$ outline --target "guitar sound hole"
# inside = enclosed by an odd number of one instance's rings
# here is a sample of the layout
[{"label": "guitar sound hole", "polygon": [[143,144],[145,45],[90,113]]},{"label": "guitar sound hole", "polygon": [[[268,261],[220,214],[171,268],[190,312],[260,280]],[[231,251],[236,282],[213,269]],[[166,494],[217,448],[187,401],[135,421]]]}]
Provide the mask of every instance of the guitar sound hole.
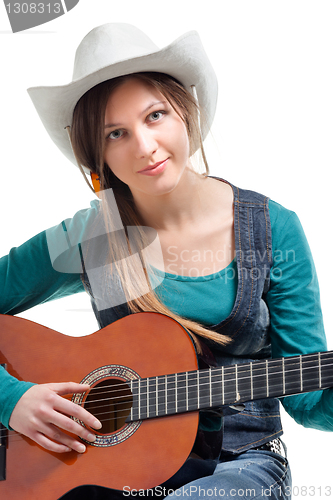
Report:
[{"label": "guitar sound hole", "polygon": [[92,387],[85,401],[84,406],[87,410],[99,419],[102,424],[102,428],[98,432],[102,434],[107,434],[115,432],[125,425],[125,422],[130,413],[133,399],[129,386],[124,381],[117,379],[106,379]]}]

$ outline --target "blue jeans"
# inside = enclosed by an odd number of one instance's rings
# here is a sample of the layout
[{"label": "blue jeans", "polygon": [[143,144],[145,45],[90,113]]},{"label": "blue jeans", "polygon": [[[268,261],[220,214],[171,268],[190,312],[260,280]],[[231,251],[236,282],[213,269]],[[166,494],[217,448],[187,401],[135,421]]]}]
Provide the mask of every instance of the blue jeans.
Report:
[{"label": "blue jeans", "polygon": [[291,500],[291,474],[287,460],[279,455],[268,451],[258,450],[250,450],[232,459],[228,458],[222,459],[217,465],[213,474],[193,481],[181,487],[177,490],[166,497],[169,500],[181,499],[186,498],[193,500],[199,500],[213,498],[244,500],[254,499],[287,500]]},{"label": "blue jeans", "polygon": [[[93,486],[81,486],[64,495],[61,500],[117,500],[147,498],[147,500],[154,498],[173,500],[181,499],[202,500],[213,498],[240,500],[266,499],[271,500],[291,500],[291,474],[287,460],[277,454],[268,451],[258,450],[250,450],[237,456],[225,455],[217,464],[210,461],[193,460],[188,462],[188,467],[181,469],[177,475],[177,482],[172,478],[161,486],[156,487],[155,490],[124,492]],[[202,463],[206,463],[207,467],[205,472],[209,474],[204,477],[199,477],[203,472]],[[191,475],[197,479],[186,481]],[[179,483],[185,485],[179,487]]]}]

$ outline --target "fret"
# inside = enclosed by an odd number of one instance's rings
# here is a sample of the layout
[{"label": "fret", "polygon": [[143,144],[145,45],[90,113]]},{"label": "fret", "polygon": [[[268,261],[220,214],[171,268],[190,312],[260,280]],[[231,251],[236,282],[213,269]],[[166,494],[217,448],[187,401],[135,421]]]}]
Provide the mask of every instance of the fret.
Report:
[{"label": "fret", "polygon": [[237,379],[237,387],[238,385],[236,396],[237,394],[237,401],[235,402],[242,401],[247,401],[251,400],[251,397],[253,388],[251,371],[252,369],[252,363],[244,363],[237,365],[237,371],[238,375]]},{"label": "fret", "polygon": [[166,409],[166,405],[165,396],[166,398],[165,383],[166,377],[164,376],[158,376],[157,379],[157,390],[158,394],[157,401],[157,408],[158,408],[157,412],[159,416],[165,415]]},{"label": "fret", "polygon": [[212,369],[210,369],[210,393],[211,401],[210,405],[213,409],[221,406],[223,402],[223,396],[222,373],[222,367],[215,367]]},{"label": "fret", "polygon": [[155,385],[156,397],[156,401],[155,412],[157,417],[159,414],[158,409],[159,411],[158,405],[159,401],[158,400],[159,391],[158,393],[158,377],[155,377]]},{"label": "fret", "polygon": [[211,407],[210,402],[210,393],[209,370],[202,370],[197,373],[199,373],[198,382],[198,408],[209,408]]},{"label": "fret", "polygon": [[189,394],[188,389],[188,372],[186,372],[186,410],[187,412],[189,408],[188,399],[188,392]]},{"label": "fret", "polygon": [[176,374],[170,374],[172,375],[167,375],[166,379],[167,379],[166,383],[167,401],[166,403],[167,407],[167,414],[174,414],[176,411]]},{"label": "fret", "polygon": [[322,386],[321,369],[321,354],[319,351],[318,356],[318,360],[319,376],[319,387],[321,390]]},{"label": "fret", "polygon": [[266,383],[267,378],[266,375],[266,362],[254,362],[253,365],[253,399],[260,399],[265,398],[267,394]]},{"label": "fret", "polygon": [[130,411],[130,420],[133,421],[134,414],[133,411],[134,405],[133,388],[133,380],[131,380],[130,383],[130,388],[132,395],[133,399],[132,401],[132,405]]},{"label": "fret", "polygon": [[324,389],[332,386],[333,384],[333,369],[332,371],[333,363],[333,358],[332,353],[328,352],[322,352],[321,355],[321,385],[322,389]]},{"label": "fret", "polygon": [[286,392],[285,387],[285,367],[284,358],[282,358],[282,362],[283,378],[283,396]]},{"label": "fret", "polygon": [[197,410],[198,408],[198,390],[197,386],[198,382],[198,376],[196,372],[188,372],[188,411]]},{"label": "fret", "polygon": [[139,416],[140,400],[139,395],[140,379],[136,379],[131,381],[131,385],[132,399],[133,397],[132,404],[130,418],[131,421],[135,421],[140,419]]},{"label": "fret", "polygon": [[200,408],[200,387],[199,380],[200,382],[199,376],[200,378],[200,373],[201,372],[197,371],[197,408]]},{"label": "fret", "polygon": [[268,399],[269,395],[269,383],[268,366],[268,360],[266,360],[266,396]]},{"label": "fret", "polygon": [[236,396],[236,400],[237,402],[240,398],[238,387],[238,367],[236,363],[235,368],[235,388]]},{"label": "fret", "polygon": [[300,372],[300,389],[302,393],[303,391],[303,374],[302,359],[302,355],[299,356]]},{"label": "fret", "polygon": [[178,374],[177,375],[177,384],[176,399],[177,405],[176,403],[177,412],[180,413],[187,411],[187,404],[188,406],[187,397],[187,373],[180,373]]},{"label": "fret", "polygon": [[141,379],[138,379],[138,418],[140,421],[141,417]]},{"label": "fret", "polygon": [[284,391],[285,376],[284,367],[283,363],[281,359],[272,359],[274,360],[269,360],[267,368],[268,372],[269,386],[269,397],[275,397],[282,396]]},{"label": "fret", "polygon": [[139,420],[148,418],[148,386],[147,388],[148,383],[148,379],[139,379]]},{"label": "fret", "polygon": [[167,377],[165,374],[165,382],[164,380],[165,384],[164,386],[165,402],[165,415],[167,415],[168,411],[168,402],[167,385]]},{"label": "fret", "polygon": [[177,372],[175,375],[175,413],[179,412],[178,411],[178,402],[177,385]]},{"label": "fret", "polygon": [[303,355],[302,360],[302,382],[303,392],[309,392],[313,390],[316,390],[320,388],[320,378],[318,370],[318,355]]},{"label": "fret", "polygon": [[156,412],[157,406],[156,401],[157,397],[156,384],[156,377],[150,377],[152,378],[147,378],[147,418],[153,417],[157,416]]},{"label": "fret", "polygon": [[300,387],[300,367],[298,357],[293,356],[291,357],[287,357],[284,362],[285,366],[285,395],[296,394],[301,392]]},{"label": "fret", "polygon": [[224,403],[227,404],[233,403],[235,402],[237,398],[236,389],[236,365],[232,365],[234,366],[225,366],[224,369],[224,386],[225,392],[224,390],[225,399]]}]

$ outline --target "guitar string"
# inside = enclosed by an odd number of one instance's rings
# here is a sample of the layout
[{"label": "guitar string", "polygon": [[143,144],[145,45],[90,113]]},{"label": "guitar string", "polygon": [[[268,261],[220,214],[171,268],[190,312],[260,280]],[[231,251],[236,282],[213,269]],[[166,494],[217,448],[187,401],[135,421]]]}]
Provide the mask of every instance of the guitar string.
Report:
[{"label": "guitar string", "polygon": [[[194,370],[186,372],[179,372],[176,374],[170,374],[166,375],[168,377],[184,375],[187,373],[196,377],[198,371],[202,374],[209,374],[209,369],[203,369],[201,370]],[[252,373],[261,370],[266,370],[266,361],[255,361],[252,365]],[[285,364],[285,370],[289,372],[294,371],[289,368],[295,366],[295,371],[300,369],[299,361],[297,362],[291,363],[287,361]],[[309,369],[318,369],[318,366],[311,366],[305,367],[306,364],[312,363],[312,361],[303,358],[302,363],[302,371]],[[250,364],[248,362],[243,364],[237,364],[238,371],[243,371],[249,368]],[[229,370],[231,372],[235,369],[235,365],[228,365],[223,367],[226,376]],[[94,391],[107,389],[114,384],[108,385],[110,386],[104,385],[99,387],[97,386],[93,387]],[[146,380],[152,380],[156,378],[155,375],[150,377],[133,379],[133,383],[139,380],[143,381]],[[212,376],[220,376],[220,374],[213,373],[222,369],[222,367],[212,367]],[[273,364],[281,363],[281,359],[270,359],[269,361],[270,367]],[[269,374],[272,375],[283,373],[281,371],[277,371]],[[122,384],[119,382],[119,391],[123,390]],[[322,368],[329,366],[329,364],[323,364]],[[124,381],[124,385],[130,383],[130,379],[129,381]],[[317,360],[317,355],[305,355],[308,356],[314,356]],[[165,375],[160,376],[156,376],[164,379]],[[283,358],[286,360],[290,360],[294,358]],[[247,374],[244,378],[249,378]],[[236,379],[228,379],[231,381]],[[322,362],[326,360],[323,358]],[[263,375],[261,374],[257,376]]]},{"label": "guitar string", "polygon": [[[116,410],[117,417],[112,418],[108,418],[104,420],[100,419],[101,422],[109,422],[121,418],[120,414],[124,412],[123,418],[128,416],[130,412],[127,407],[127,409],[121,410]],[[14,437],[19,435],[20,434],[14,431],[4,429],[0,429],[0,436],[6,432],[9,439],[10,437],[12,441]],[[291,383],[297,384],[296,387],[299,387],[299,383],[298,385],[299,380],[297,378],[297,382],[290,382],[289,386],[293,384]],[[108,412],[100,413],[98,415],[109,415],[110,414],[109,410]],[[225,393],[225,396],[230,395],[234,395],[234,391],[233,391],[229,393]],[[189,399],[189,402],[193,400],[197,402],[197,397]],[[237,403],[236,400],[234,403],[230,402],[226,406]],[[193,408],[195,409],[189,411],[196,411],[199,409],[197,408]],[[141,406],[141,409],[145,409],[147,407]],[[186,401],[184,400],[180,400],[179,403]],[[154,402],[153,404],[148,406],[152,406],[156,407],[155,406]],[[168,413],[171,414],[178,414],[175,412],[173,413]],[[125,402],[125,404],[127,403],[129,402]],[[180,412],[178,413],[182,413],[184,412]],[[95,416],[97,416],[97,414],[95,414]],[[162,416],[164,415],[159,415]],[[116,431],[111,431],[114,432]]]},{"label": "guitar string", "polygon": [[[6,432],[6,438],[11,442],[19,440],[23,438],[20,438],[21,434],[11,430],[6,431],[6,429],[2,429],[1,431],[0,429],[0,438],[2,439]],[[101,422],[109,422],[115,420],[119,420],[119,418],[124,418],[128,416],[129,412],[130,411],[126,411],[125,415],[122,417],[119,414],[125,410],[121,410],[117,412],[117,417],[114,418],[100,419]],[[125,424],[125,423],[122,425],[114,431],[112,431],[101,434],[102,436],[112,434],[119,431]],[[169,413],[169,415],[176,415],[178,414],[185,413],[185,410],[184,412],[174,413]],[[195,410],[190,410],[190,412],[194,411],[198,411],[198,409],[193,409]],[[103,413],[99,415],[108,414],[108,412],[107,412]],[[164,415],[159,415],[162,416],[166,416]]]},{"label": "guitar string", "polygon": [[[128,399],[132,397],[132,394],[119,396],[115,395],[120,391],[106,391],[102,394],[108,394],[106,398],[84,401],[84,403],[88,404],[108,402],[112,400],[116,404],[124,404],[128,403]],[[156,393],[160,394],[164,394],[165,391],[165,387],[156,389],[156,383],[154,383],[155,387],[149,387],[150,390],[146,391],[142,384],[140,384],[140,400],[143,400],[147,395],[153,398]],[[206,382],[201,381],[200,386],[204,390],[212,387],[213,392],[215,388],[213,385],[222,384],[221,377],[220,375],[218,381]],[[299,384],[300,380],[297,373],[292,375],[289,373],[286,383],[289,389],[292,384]],[[189,383],[186,390],[185,384],[177,388],[178,392],[187,390],[189,392],[193,390],[197,391],[197,381],[193,380],[194,384]],[[273,392],[275,388],[279,388],[283,385],[282,381],[278,383],[269,383],[269,392]],[[242,382],[250,380],[247,377],[237,377],[238,385],[238,389],[241,389]],[[224,391],[225,397],[235,394],[235,390]],[[233,378],[224,380],[224,385],[234,382],[237,379]],[[263,391],[263,397],[267,395],[267,390],[265,386],[263,386],[258,389]],[[107,405],[102,404],[98,406],[94,406],[93,410],[95,411]],[[264,377],[266,380],[266,374],[260,374],[252,377],[254,378]],[[253,387],[253,391],[257,394],[255,399],[260,399],[257,396],[258,388]],[[167,390],[172,391],[174,388],[169,385]],[[182,403],[186,400],[177,399],[178,402]],[[324,385],[325,375],[322,378],[322,385]],[[326,375],[326,381],[330,379],[330,375]],[[124,382],[124,386],[128,387],[128,385]],[[297,376],[292,380],[293,375]],[[135,382],[142,381],[142,379],[140,379]],[[121,402],[125,397],[125,402]],[[315,382],[315,380],[311,380],[310,382]],[[284,396],[282,393],[280,397]],[[197,399],[197,395],[196,397],[192,399]],[[281,374],[284,372],[278,372]],[[155,379],[149,379],[153,381]]]},{"label": "guitar string", "polygon": [[[299,371],[300,367],[299,366],[299,362],[296,361],[300,359],[291,357],[284,359],[289,360],[293,359],[294,363],[289,362],[288,367],[288,378],[289,376],[288,385],[289,387],[298,382],[298,377],[296,381],[292,380],[292,371]],[[262,370],[266,365],[266,361],[261,362],[256,360],[253,365],[253,374],[253,378],[265,376],[265,374],[261,373],[256,376],[255,371]],[[307,354],[305,360],[303,357],[303,367],[302,365],[303,370],[319,368],[313,366],[305,368],[304,365],[310,362],[310,358],[317,358],[319,354]],[[0,437],[3,432],[10,434],[11,432],[15,435],[19,434],[14,431],[9,430],[5,429],[0,429]],[[325,357],[329,359],[331,352],[322,352],[322,361],[325,361]],[[250,365],[247,363],[243,364],[239,364],[236,366],[240,369],[245,368]],[[225,368],[225,372],[233,370],[235,365],[230,366],[223,367]],[[248,376],[244,377],[238,376],[238,381],[240,384],[242,380],[246,380],[249,378]],[[279,359],[274,360],[269,360],[270,363],[277,363],[282,361]],[[270,384],[271,391],[280,384]],[[228,395],[234,394],[234,391],[230,392],[225,392],[225,396],[227,399]],[[108,386],[99,387],[93,388],[96,392],[96,389],[104,389]],[[221,376],[221,374],[212,373],[212,376],[215,377]],[[297,366],[296,370],[290,370],[290,366]],[[125,380],[123,385],[127,388],[130,388]],[[208,374],[210,370],[201,370],[201,373],[205,372]],[[330,364],[326,364],[322,367],[328,367],[333,366]],[[325,375],[322,379],[323,385],[325,385]],[[231,382],[235,380],[235,378],[232,378],[227,381]],[[196,388],[196,385],[189,387],[189,391],[191,388]],[[198,372],[194,371],[195,372],[188,372],[195,375]],[[281,371],[279,372],[275,372],[275,374],[279,374],[284,373]],[[135,383],[143,379],[135,379]],[[221,367],[215,368],[215,367],[211,370],[217,370]],[[119,389],[113,392],[118,392],[123,389]],[[128,402],[124,402],[123,404],[128,404]],[[95,401],[99,402],[102,400],[97,400]],[[260,363],[263,366],[259,366]],[[197,400],[197,397],[193,399]],[[112,399],[111,397],[107,399]],[[119,411],[124,411],[123,409]],[[220,381],[217,382],[220,383]]]},{"label": "guitar string", "polygon": [[[89,404],[96,403],[101,403],[104,401],[111,402],[109,401],[116,402],[119,406],[119,404],[123,404],[128,405],[128,401],[115,401],[118,399],[128,398],[128,396],[115,396],[116,393],[124,389],[119,389],[112,391],[103,391],[110,396],[108,398],[93,400],[89,400]],[[298,377],[296,382],[289,377],[293,377],[292,371],[299,372],[299,364],[297,370],[288,370],[288,376],[289,380],[287,382],[290,388],[290,384],[298,383]],[[95,416],[100,415],[96,410],[102,409],[108,405],[103,404],[102,405],[96,406],[93,409]],[[209,382],[200,384],[200,386],[204,388],[207,386],[221,383],[221,379],[210,384]],[[237,378],[239,386],[244,380],[249,380],[249,376],[241,377],[239,373],[239,377]],[[225,391],[224,396],[227,399],[229,396],[234,395],[234,391]],[[262,373],[258,374],[253,374],[253,379],[260,377],[265,377],[267,373]],[[197,384],[195,383],[194,385],[190,384],[188,386],[188,391],[196,390]],[[269,389],[270,387],[271,393],[275,387],[281,386],[281,384],[270,384]],[[221,374],[216,374],[212,373],[212,379],[217,377],[221,378]],[[145,397],[147,393],[145,392],[141,392],[141,400]],[[235,378],[226,379],[226,382],[232,382],[236,380]],[[124,382],[123,384],[119,384],[129,389],[128,383]],[[178,398],[177,403],[180,405],[187,400],[179,400]],[[201,370],[200,374],[201,373],[206,372],[205,374],[209,374],[209,370]],[[104,389],[108,386],[104,386],[100,388],[93,388],[94,392],[97,389]],[[303,370],[312,369],[314,368],[312,366],[307,368],[303,366]],[[144,411],[146,406],[141,405],[141,409]],[[197,372],[190,372],[196,377]],[[263,387],[264,392],[263,396],[267,395],[264,387]],[[142,379],[136,379],[135,382],[142,381]],[[281,374],[284,372],[275,372],[275,374]],[[261,371],[265,366],[264,362],[264,366],[259,368]],[[226,367],[225,372],[227,368],[231,369],[235,369],[231,367]],[[152,380],[157,379],[154,377],[149,379]],[[258,395],[256,393],[256,399],[259,399]],[[118,416],[120,411],[126,411],[124,410],[118,410]],[[188,402],[190,405],[191,401],[189,398]],[[323,365],[327,367],[332,365]],[[198,400],[195,396],[194,400]],[[259,370],[253,370],[254,372]],[[1,435],[1,429],[0,431],[0,437]]]},{"label": "guitar string", "polygon": [[[253,369],[253,372],[265,368],[266,363],[265,361],[261,362],[255,361],[255,364],[252,365]],[[19,434],[14,431],[8,431],[5,429],[1,429],[0,432],[0,437],[3,432],[9,433],[9,437],[13,438]],[[303,365],[309,362],[310,357],[317,358],[317,357],[316,353],[312,355],[306,355],[305,354],[306,358],[303,358]],[[322,361],[324,361],[325,356],[326,358],[331,354],[328,352],[324,352],[326,353],[322,353]],[[290,372],[290,371],[294,371],[289,369],[293,365],[291,362],[288,366],[288,377],[292,376]],[[238,367],[240,370],[245,368],[246,370],[246,365],[249,365],[247,364],[239,364]],[[238,376],[238,381],[240,384],[242,379],[244,380],[248,378],[249,377],[244,377]],[[225,367],[225,373],[226,371],[235,369],[235,368],[231,366],[229,367]],[[99,389],[104,389],[107,387],[105,386],[103,387],[98,387],[94,389],[96,392],[96,389],[101,390]],[[260,375],[253,375],[254,378],[259,376],[263,376],[265,375],[261,373]],[[291,381],[287,381],[289,386],[295,382]],[[212,373],[213,378],[214,377],[219,376],[219,375]],[[299,361],[298,363],[296,359],[294,365],[299,365]],[[125,381],[124,386],[128,388],[128,385]],[[269,360],[270,364],[275,361],[276,360]],[[230,383],[231,382],[236,379],[229,379]],[[202,370],[207,372],[208,374],[210,370]],[[284,372],[277,372],[274,374],[279,374]],[[271,389],[273,389],[274,385],[270,385]],[[311,369],[315,369],[315,367],[308,367]],[[308,369],[303,366],[303,370]],[[262,362],[262,366],[260,368],[259,366]],[[322,365],[326,367],[331,365]],[[228,392],[224,395],[227,397]],[[280,360],[276,359],[277,363]],[[298,366],[298,371],[299,371],[299,367]],[[322,381],[324,382],[323,379],[322,377]],[[288,361],[288,358],[284,358],[287,359]],[[119,388],[118,393],[120,389]],[[298,378],[297,381],[298,383]]]},{"label": "guitar string", "polygon": [[[198,402],[198,397],[196,393],[195,397],[188,398],[183,399],[177,398],[177,404],[180,406],[187,401],[190,406],[192,401]],[[294,392],[297,393],[300,385],[299,383],[299,379],[295,380],[288,381],[288,390],[292,390],[294,393],[293,387],[297,388],[297,391]],[[156,408],[156,401],[154,397],[152,397],[152,402],[147,405],[143,404],[140,404],[140,409],[143,411],[149,408]],[[101,405],[94,408],[94,414],[97,417],[104,414],[95,411],[104,408],[108,405]],[[263,393],[256,394],[255,400],[265,398],[266,396],[266,390],[263,386]],[[235,397],[235,390],[231,391],[225,391],[224,395],[227,400],[230,396]],[[123,411],[126,415],[130,414],[127,408],[122,410],[120,409],[112,410],[118,415]],[[117,406],[124,405],[129,405],[129,400],[115,402]],[[140,392],[140,401],[144,400],[147,396],[147,392]],[[235,404],[242,399],[234,400],[233,399],[224,405],[228,406],[232,404]],[[273,384],[270,386],[271,392],[277,387],[281,388],[281,384]],[[191,385],[188,389],[189,391],[193,390],[197,393],[197,385]],[[206,393],[201,395],[201,399],[205,398],[208,399],[210,395]],[[161,401],[158,405],[165,406],[165,401]],[[322,377],[323,385],[327,384],[326,383],[325,377]],[[244,402],[251,401],[251,398],[247,399],[243,399]],[[148,395],[155,394],[155,391],[148,393]],[[307,388],[310,390],[303,392],[311,392],[311,388]],[[187,389],[184,386],[182,389],[184,391]],[[272,394],[271,397],[277,397],[276,395]],[[218,403],[221,407],[222,402]],[[191,410],[199,409],[197,407]],[[279,397],[283,397],[282,393]],[[111,397],[110,400],[115,401]],[[203,386],[209,384],[202,384]],[[288,395],[286,393],[286,398]]]},{"label": "guitar string", "polygon": [[[288,386],[296,382],[292,378],[295,374],[297,377],[296,383],[298,383],[298,376],[297,372],[299,372],[299,366],[297,369],[288,371],[288,380],[287,382]],[[221,374],[212,374],[212,378],[219,377],[219,380],[214,382],[213,380],[210,385],[209,381],[206,383],[204,382],[200,384],[201,387],[212,386],[217,383],[221,383]],[[122,399],[129,396],[117,396],[115,395],[117,391],[112,391],[113,399],[117,404],[117,399]],[[249,378],[248,376],[244,377],[239,376],[237,379],[240,385],[244,380],[248,380]],[[253,379],[260,377],[266,377],[266,373],[261,373],[253,375]],[[280,384],[270,384],[271,392],[275,388],[281,386],[281,382]],[[192,389],[197,389],[197,385],[196,382],[193,386],[191,383],[188,387],[189,392]],[[148,391],[148,394],[154,395],[156,391],[156,388],[152,387],[152,391]],[[143,387],[141,387],[141,392],[140,396],[146,397],[147,392],[142,392]],[[235,393],[232,390],[229,394],[227,390],[225,393],[225,397],[231,396],[229,395]],[[156,377],[153,377],[148,380],[155,381],[155,387],[157,381]],[[309,367],[305,368],[303,364],[303,370],[313,369],[313,367]],[[236,380],[235,378],[231,378],[226,382],[232,382]],[[94,400],[92,401],[99,403],[104,400]],[[104,407],[103,406],[98,406],[94,408],[94,410]],[[280,371],[281,372],[275,372],[275,375],[284,373]],[[196,376],[197,372],[192,372],[193,376],[197,377]],[[135,382],[142,381],[142,379],[137,379]],[[208,375],[209,371],[205,371],[205,375]],[[325,374],[322,378],[322,383],[325,376]],[[126,382],[124,382],[124,386],[127,386]],[[331,365],[325,365],[326,367]],[[164,389],[160,392],[162,392],[166,389]],[[107,400],[111,398],[105,398]],[[178,400],[180,403],[183,402]],[[295,372],[294,374],[290,372]],[[107,393],[106,391],[102,393]],[[185,390],[185,387],[182,389]],[[148,379],[144,379],[145,381]],[[264,395],[266,395],[266,391],[265,393]],[[158,388],[157,391],[158,393]],[[125,404],[128,402],[124,403]]]},{"label": "guitar string", "polygon": [[[194,400],[196,405],[195,408],[192,408],[188,411],[196,411],[194,410],[209,408],[209,405],[202,404],[202,408],[197,408],[198,396],[187,399],[178,399],[178,406],[184,406],[187,400],[189,407]],[[127,405],[127,408],[121,409],[115,409],[114,411],[117,415],[117,417],[108,419],[112,421],[122,416],[127,417],[130,413]],[[154,401],[150,404],[146,405],[142,403],[140,406],[142,413],[148,408],[156,409],[156,401],[152,400]],[[110,412],[97,412],[93,414],[98,417],[108,414]],[[175,411],[169,410],[169,414],[185,413],[185,409],[179,412]],[[226,398],[229,396],[235,396],[235,392],[233,391],[225,394]],[[257,395],[256,399],[260,399],[266,396],[266,393],[261,395]],[[299,389],[299,381],[297,380],[294,384],[295,388]],[[237,404],[237,401],[231,401],[224,406],[235,404]],[[118,406],[122,404],[128,405],[128,401],[123,402],[119,402]],[[205,394],[202,398],[208,399],[209,395]],[[165,402],[159,403],[165,408]],[[153,418],[155,416],[154,412],[150,412]],[[221,406],[223,402],[221,402],[216,406]],[[101,409],[105,408],[102,405],[100,408]],[[251,401],[246,399],[244,402]],[[145,395],[143,393],[143,398]],[[167,413],[163,414],[166,415]],[[196,389],[197,388],[193,386]]]},{"label": "guitar string", "polygon": [[[95,402],[100,403],[104,400],[105,401],[114,401],[118,399],[123,399],[124,397],[128,398],[128,396],[115,396],[116,393],[120,391],[120,388],[115,391],[103,391],[110,396],[108,398],[93,400],[89,400],[90,405]],[[221,382],[220,377],[221,379],[221,374],[212,374],[212,378],[219,377],[219,380],[214,382],[213,380],[211,384],[204,382],[200,384],[202,388],[203,387],[211,385],[212,386],[217,383],[220,384]],[[288,370],[288,387],[296,382],[291,377],[294,375],[290,372],[299,372],[299,367],[295,370]],[[238,384],[241,384],[243,380],[247,380],[250,378],[247,376],[242,378],[239,373],[239,377],[237,377]],[[262,373],[258,374],[253,374],[253,379],[260,377],[266,377],[266,373]],[[281,386],[281,382],[280,384],[270,384],[268,389],[271,389],[271,393],[275,387]],[[193,386],[192,384],[188,385],[188,390],[195,389],[197,388],[197,383],[196,385],[197,380],[195,380],[195,384]],[[234,394],[234,391],[229,392],[225,390],[225,397],[227,398],[232,394]],[[236,380],[235,378],[225,379],[225,382],[232,382]],[[128,385],[125,381],[122,385],[128,389],[130,389]],[[94,411],[100,408],[103,408],[104,405],[93,408]],[[315,369],[312,367],[305,368],[303,365],[303,370]],[[208,375],[209,371],[207,370],[202,370],[201,373],[206,372]],[[277,373],[278,375],[284,373],[281,371],[279,372],[275,372],[275,376]],[[141,392],[141,396],[144,396],[148,393],[144,392]],[[324,367],[328,367],[333,366],[325,364]],[[196,377],[197,372],[191,372]],[[141,379],[136,379],[135,382],[142,381]],[[149,380],[156,380],[156,377],[152,378]],[[178,400],[179,404],[183,402],[182,400]],[[102,389],[107,388],[104,385]],[[266,390],[263,395],[263,397],[266,393]],[[129,404],[126,402],[122,404]],[[256,394],[256,400],[258,397]],[[298,381],[297,377],[296,384]],[[253,371],[258,371],[257,369]],[[322,380],[323,383],[323,377]],[[144,380],[148,379],[143,379]]]},{"label": "guitar string", "polygon": [[[252,372],[252,379],[265,376],[266,374],[266,364],[264,361],[261,367],[253,365]],[[104,385],[100,387],[96,386],[91,388],[90,392],[98,393],[99,395],[104,394],[108,394],[111,392],[105,390],[113,387],[114,383],[110,385]],[[299,372],[300,368],[299,363],[289,363],[285,365],[288,377],[292,376],[292,371]],[[245,374],[244,378],[241,375],[241,371],[249,368],[249,364],[237,364],[239,370],[237,379],[240,383],[243,380],[248,380],[249,376]],[[113,389],[112,394],[116,394],[117,392],[121,392],[125,389],[129,390],[129,381],[123,381],[123,383],[118,383],[118,389]],[[302,372],[311,369],[317,370],[319,366],[304,366],[311,361],[303,361],[302,366]],[[161,377],[161,381],[163,381],[165,376],[156,376],[158,377],[149,377],[141,379],[134,379],[133,382],[137,383],[138,381],[142,382],[147,380],[152,381],[159,377]],[[211,373],[212,379],[220,377],[222,373],[214,373],[214,371],[219,371],[222,367],[213,367]],[[234,372],[234,365],[224,367],[224,373],[227,378],[229,372]],[[277,371],[269,373],[269,376],[280,375],[284,371]],[[199,370],[202,377],[209,374],[209,370]],[[191,371],[187,374],[196,378],[197,378],[197,371]],[[232,382],[236,380],[236,378],[228,378],[226,382]],[[332,366],[329,364],[325,364],[321,367],[323,368]],[[178,377],[187,373],[185,372],[177,373]],[[256,372],[265,370],[265,373],[256,374]],[[97,400],[91,400],[88,402],[93,403],[99,401]],[[170,377],[175,376],[175,374],[171,374],[167,376]],[[295,366],[295,371],[289,368]],[[115,399],[118,396],[114,396]]]},{"label": "guitar string", "polygon": [[[222,367],[213,367],[211,373],[212,384],[202,382],[199,386],[212,385],[216,383],[220,383]],[[300,371],[300,367],[299,363],[290,363],[285,366],[285,375],[287,375],[289,379],[295,374],[297,375]],[[266,364],[264,361],[263,366],[259,367],[252,366],[252,381],[260,377],[266,377]],[[237,379],[238,383],[245,381],[250,380],[249,374],[242,376],[241,371],[247,370],[250,367],[246,364],[241,364],[236,366],[238,367],[238,374]],[[153,382],[157,379],[164,383],[165,379],[165,376],[158,376],[154,377],[151,377],[135,379],[133,381],[134,385],[140,382],[141,386],[148,380],[149,382]],[[109,385],[104,385],[101,387],[92,387],[89,393],[100,391],[97,395],[110,394],[111,391],[105,390],[113,387],[113,383]],[[118,388],[112,391],[112,395],[114,395],[125,390],[130,390],[130,381],[123,381],[123,383],[118,383]],[[236,381],[236,377],[232,378],[228,378],[228,371],[233,373],[235,369],[234,365],[224,367],[224,374],[225,382],[232,382]],[[187,374],[191,377],[195,378],[195,382],[197,382],[197,375],[198,371],[192,371],[177,373],[178,382],[181,375],[185,376]],[[302,364],[302,373],[309,369],[317,370],[319,366],[305,366],[308,362],[304,361]],[[209,376],[209,369],[199,370],[200,377]],[[283,370],[269,373],[269,377],[283,374]],[[322,364],[322,370],[329,367],[333,366],[333,364]],[[102,399],[90,400],[89,398],[89,404],[102,401]],[[177,374],[170,374],[166,377],[172,377]],[[218,378],[218,381],[214,382],[214,378]],[[117,399],[117,396],[113,396],[113,399]],[[214,373],[214,371],[218,371],[221,373]],[[295,367],[295,369],[290,369],[290,367]],[[170,379],[169,384],[173,382]],[[271,383],[269,387],[273,387]],[[255,373],[259,371],[261,373]],[[125,396],[119,396],[121,398]],[[111,398],[105,398],[106,400]]]}]

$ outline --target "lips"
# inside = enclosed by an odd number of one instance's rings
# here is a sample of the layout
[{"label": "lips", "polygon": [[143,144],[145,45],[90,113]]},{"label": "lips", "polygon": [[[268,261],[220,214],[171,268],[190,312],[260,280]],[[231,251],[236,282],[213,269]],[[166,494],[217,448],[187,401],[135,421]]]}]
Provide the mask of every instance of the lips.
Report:
[{"label": "lips", "polygon": [[168,162],[168,158],[164,160],[156,163],[153,165],[149,165],[138,171],[139,174],[150,175],[157,175],[157,174],[162,172],[166,166],[167,162]]}]

